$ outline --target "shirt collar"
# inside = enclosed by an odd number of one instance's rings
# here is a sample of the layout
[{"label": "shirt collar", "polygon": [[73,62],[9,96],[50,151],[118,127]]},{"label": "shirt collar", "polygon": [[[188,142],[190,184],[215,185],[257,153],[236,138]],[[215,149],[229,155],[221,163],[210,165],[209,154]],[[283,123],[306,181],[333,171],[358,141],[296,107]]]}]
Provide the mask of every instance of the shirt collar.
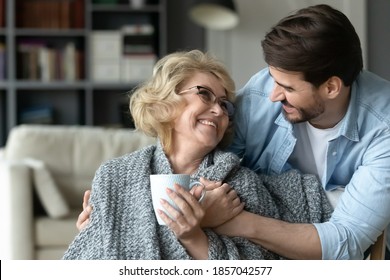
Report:
[{"label": "shirt collar", "polygon": [[358,118],[358,105],[359,107],[358,100],[358,89],[357,91],[358,85],[356,81],[352,84],[351,89],[350,100],[346,114],[342,120],[343,122],[340,128],[339,135],[345,136],[347,138],[352,141],[359,141],[360,137],[359,137],[357,120]]}]

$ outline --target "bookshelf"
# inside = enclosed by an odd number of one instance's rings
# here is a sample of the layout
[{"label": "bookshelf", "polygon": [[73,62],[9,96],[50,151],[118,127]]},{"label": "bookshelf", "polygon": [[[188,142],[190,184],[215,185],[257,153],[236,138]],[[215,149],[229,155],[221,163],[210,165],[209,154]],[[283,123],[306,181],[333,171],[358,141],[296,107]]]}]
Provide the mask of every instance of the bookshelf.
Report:
[{"label": "bookshelf", "polygon": [[41,123],[121,127],[131,127],[131,122],[127,107],[129,91],[138,84],[151,75],[151,68],[156,60],[167,53],[167,27],[166,0],[143,0],[140,6],[134,0],[0,0],[0,146],[4,146],[9,130],[20,123]]}]

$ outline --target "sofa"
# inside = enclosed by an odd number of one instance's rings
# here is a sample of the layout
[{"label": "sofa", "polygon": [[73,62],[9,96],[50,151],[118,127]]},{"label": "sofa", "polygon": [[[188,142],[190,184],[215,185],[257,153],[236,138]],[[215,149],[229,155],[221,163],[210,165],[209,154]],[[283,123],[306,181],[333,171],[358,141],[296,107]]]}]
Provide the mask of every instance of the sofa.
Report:
[{"label": "sofa", "polygon": [[104,161],[136,150],[156,142],[154,138],[148,137],[140,132],[129,129],[80,126],[40,125],[20,125],[10,131],[5,147],[1,149],[0,164],[0,221],[1,225],[0,254],[1,259],[60,259],[70,243],[78,232],[76,226],[77,217],[82,210],[82,201],[85,190],[90,189],[92,180],[97,169]]}]

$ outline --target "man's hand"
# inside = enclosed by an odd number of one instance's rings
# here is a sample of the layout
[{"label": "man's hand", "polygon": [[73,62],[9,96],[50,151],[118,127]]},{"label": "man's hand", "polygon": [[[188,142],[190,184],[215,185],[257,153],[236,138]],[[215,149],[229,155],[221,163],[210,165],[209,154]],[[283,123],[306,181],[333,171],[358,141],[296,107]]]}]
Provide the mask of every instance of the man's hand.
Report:
[{"label": "man's hand", "polygon": [[220,225],[231,219],[240,213],[244,208],[244,204],[245,203],[241,202],[234,189],[231,188],[228,184],[220,182],[213,182],[203,178],[200,178],[200,182],[206,186],[207,193],[206,194],[203,203],[204,208],[206,211],[205,215],[201,223],[201,227],[208,227],[212,228]]},{"label": "man's hand", "polygon": [[85,191],[83,199],[83,210],[79,215],[76,224],[77,229],[80,231],[86,227],[90,220],[89,219],[90,215],[92,211],[92,207],[93,206],[89,205],[89,201],[91,190],[86,190],[88,191]]}]

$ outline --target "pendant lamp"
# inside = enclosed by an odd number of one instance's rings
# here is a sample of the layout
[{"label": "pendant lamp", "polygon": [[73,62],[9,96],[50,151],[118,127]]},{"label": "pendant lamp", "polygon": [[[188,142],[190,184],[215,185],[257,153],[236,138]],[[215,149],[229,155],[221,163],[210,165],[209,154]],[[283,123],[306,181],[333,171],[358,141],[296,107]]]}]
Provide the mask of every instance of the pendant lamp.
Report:
[{"label": "pendant lamp", "polygon": [[190,18],[197,24],[205,28],[215,30],[226,30],[234,28],[238,24],[239,20],[238,14],[235,6],[233,0],[195,0],[194,3],[190,9],[189,14]]}]

